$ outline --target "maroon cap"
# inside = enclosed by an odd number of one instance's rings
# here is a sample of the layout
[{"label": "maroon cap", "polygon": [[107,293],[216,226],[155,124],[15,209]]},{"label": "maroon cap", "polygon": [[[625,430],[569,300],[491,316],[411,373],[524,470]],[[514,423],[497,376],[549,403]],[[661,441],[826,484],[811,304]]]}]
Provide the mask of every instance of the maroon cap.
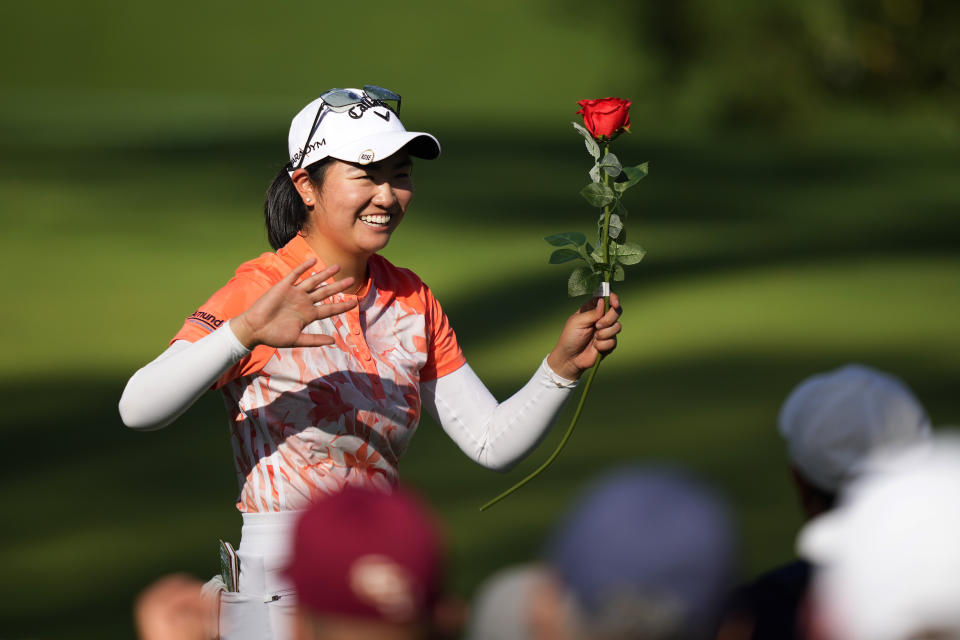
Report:
[{"label": "maroon cap", "polygon": [[286,572],[295,585],[300,604],[316,613],[328,613],[401,623],[420,621],[429,618],[440,591],[442,575],[443,553],[440,533],[432,515],[420,500],[401,488],[389,494],[348,485],[340,492],[321,498],[302,515],[296,526],[291,560]]}]

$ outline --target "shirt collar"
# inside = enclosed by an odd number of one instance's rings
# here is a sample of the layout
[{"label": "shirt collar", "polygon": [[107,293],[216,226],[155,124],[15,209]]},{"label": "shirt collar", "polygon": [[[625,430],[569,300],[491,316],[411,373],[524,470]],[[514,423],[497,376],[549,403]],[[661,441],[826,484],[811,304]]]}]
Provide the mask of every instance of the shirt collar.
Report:
[{"label": "shirt collar", "polygon": [[313,269],[318,270],[325,269],[327,265],[324,262],[313,250],[303,236],[298,233],[284,246],[277,250],[277,255],[281,257],[289,266],[294,267],[311,258],[317,259],[317,262]]},{"label": "shirt collar", "polygon": [[[319,271],[324,269],[328,266],[315,252],[303,236],[298,233],[283,247],[276,252],[286,264],[292,268],[311,258],[318,260],[311,271]],[[373,283],[373,272],[372,263],[375,256],[371,256],[371,260],[368,263],[368,279],[356,294],[361,300],[365,299],[374,288]]]}]

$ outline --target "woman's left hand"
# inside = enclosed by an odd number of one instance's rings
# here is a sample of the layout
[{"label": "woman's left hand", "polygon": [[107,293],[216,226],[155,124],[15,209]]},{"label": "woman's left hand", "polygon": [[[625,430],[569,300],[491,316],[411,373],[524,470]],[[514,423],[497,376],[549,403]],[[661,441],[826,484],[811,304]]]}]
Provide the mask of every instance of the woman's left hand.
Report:
[{"label": "woman's left hand", "polygon": [[568,318],[556,346],[548,356],[547,363],[556,374],[571,380],[577,380],[583,372],[593,366],[598,354],[607,355],[615,349],[617,342],[616,336],[623,329],[618,319],[622,312],[617,294],[610,293],[610,308],[605,314],[603,298],[594,298],[587,302],[575,313]]}]

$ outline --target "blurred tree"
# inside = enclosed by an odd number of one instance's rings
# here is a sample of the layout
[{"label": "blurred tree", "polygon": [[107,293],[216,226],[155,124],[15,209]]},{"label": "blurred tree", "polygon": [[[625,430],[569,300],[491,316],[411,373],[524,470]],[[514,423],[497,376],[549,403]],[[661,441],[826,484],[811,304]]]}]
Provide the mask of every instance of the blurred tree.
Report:
[{"label": "blurred tree", "polygon": [[[954,30],[960,22],[960,3],[953,0],[733,0],[719,3],[708,0],[672,0],[668,2],[642,2],[618,0],[604,12],[618,13],[635,25],[633,47],[659,70],[657,81],[665,90],[655,93],[657,100],[667,100],[663,111],[680,117],[704,120],[712,124],[781,126],[797,121],[815,110],[853,104],[873,108],[934,107],[953,115],[960,100],[960,39]],[[582,8],[569,1],[569,12],[582,13]],[[654,95],[646,85],[644,94]]]},{"label": "blurred tree", "polygon": [[820,55],[818,71],[824,85],[836,92],[894,101],[918,96],[949,94],[954,98],[960,86],[960,41],[955,30],[960,14],[960,3],[949,0],[850,0],[840,3],[829,3],[821,0],[820,4],[835,14],[826,18],[833,24],[825,28],[817,28],[816,17],[811,22],[810,33],[817,38],[814,42]]}]

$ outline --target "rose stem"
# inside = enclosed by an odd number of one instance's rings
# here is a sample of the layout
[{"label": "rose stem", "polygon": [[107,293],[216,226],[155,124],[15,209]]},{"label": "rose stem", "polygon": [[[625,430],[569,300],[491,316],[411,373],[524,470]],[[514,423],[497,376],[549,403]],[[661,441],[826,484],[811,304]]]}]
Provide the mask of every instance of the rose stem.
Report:
[{"label": "rose stem", "polygon": [[[609,225],[611,212],[609,203],[604,205],[603,209],[604,213],[603,234],[602,245],[603,249],[604,267],[603,271],[604,275],[604,282],[610,282],[612,273],[612,267],[610,262],[609,249]],[[610,189],[610,174],[603,170],[604,186]],[[603,143],[603,157],[605,158],[609,152],[609,141]],[[606,312],[609,308],[609,297],[604,295],[604,309]]]},{"label": "rose stem", "polygon": [[[571,421],[561,440],[549,458],[536,469],[520,481],[480,507],[482,512],[518,490],[533,479],[549,466],[559,455],[566,445],[571,436],[580,416],[586,400],[602,359],[602,355],[598,354],[589,372],[586,383]],[[603,206],[604,214],[602,246],[604,261],[604,282],[610,282],[611,270],[609,256],[609,233],[610,205],[608,204]],[[603,171],[604,181],[605,186],[609,187],[610,179],[608,172]],[[609,142],[603,142],[603,154],[604,158],[609,152]],[[604,295],[604,312],[609,311],[609,297]]]}]

